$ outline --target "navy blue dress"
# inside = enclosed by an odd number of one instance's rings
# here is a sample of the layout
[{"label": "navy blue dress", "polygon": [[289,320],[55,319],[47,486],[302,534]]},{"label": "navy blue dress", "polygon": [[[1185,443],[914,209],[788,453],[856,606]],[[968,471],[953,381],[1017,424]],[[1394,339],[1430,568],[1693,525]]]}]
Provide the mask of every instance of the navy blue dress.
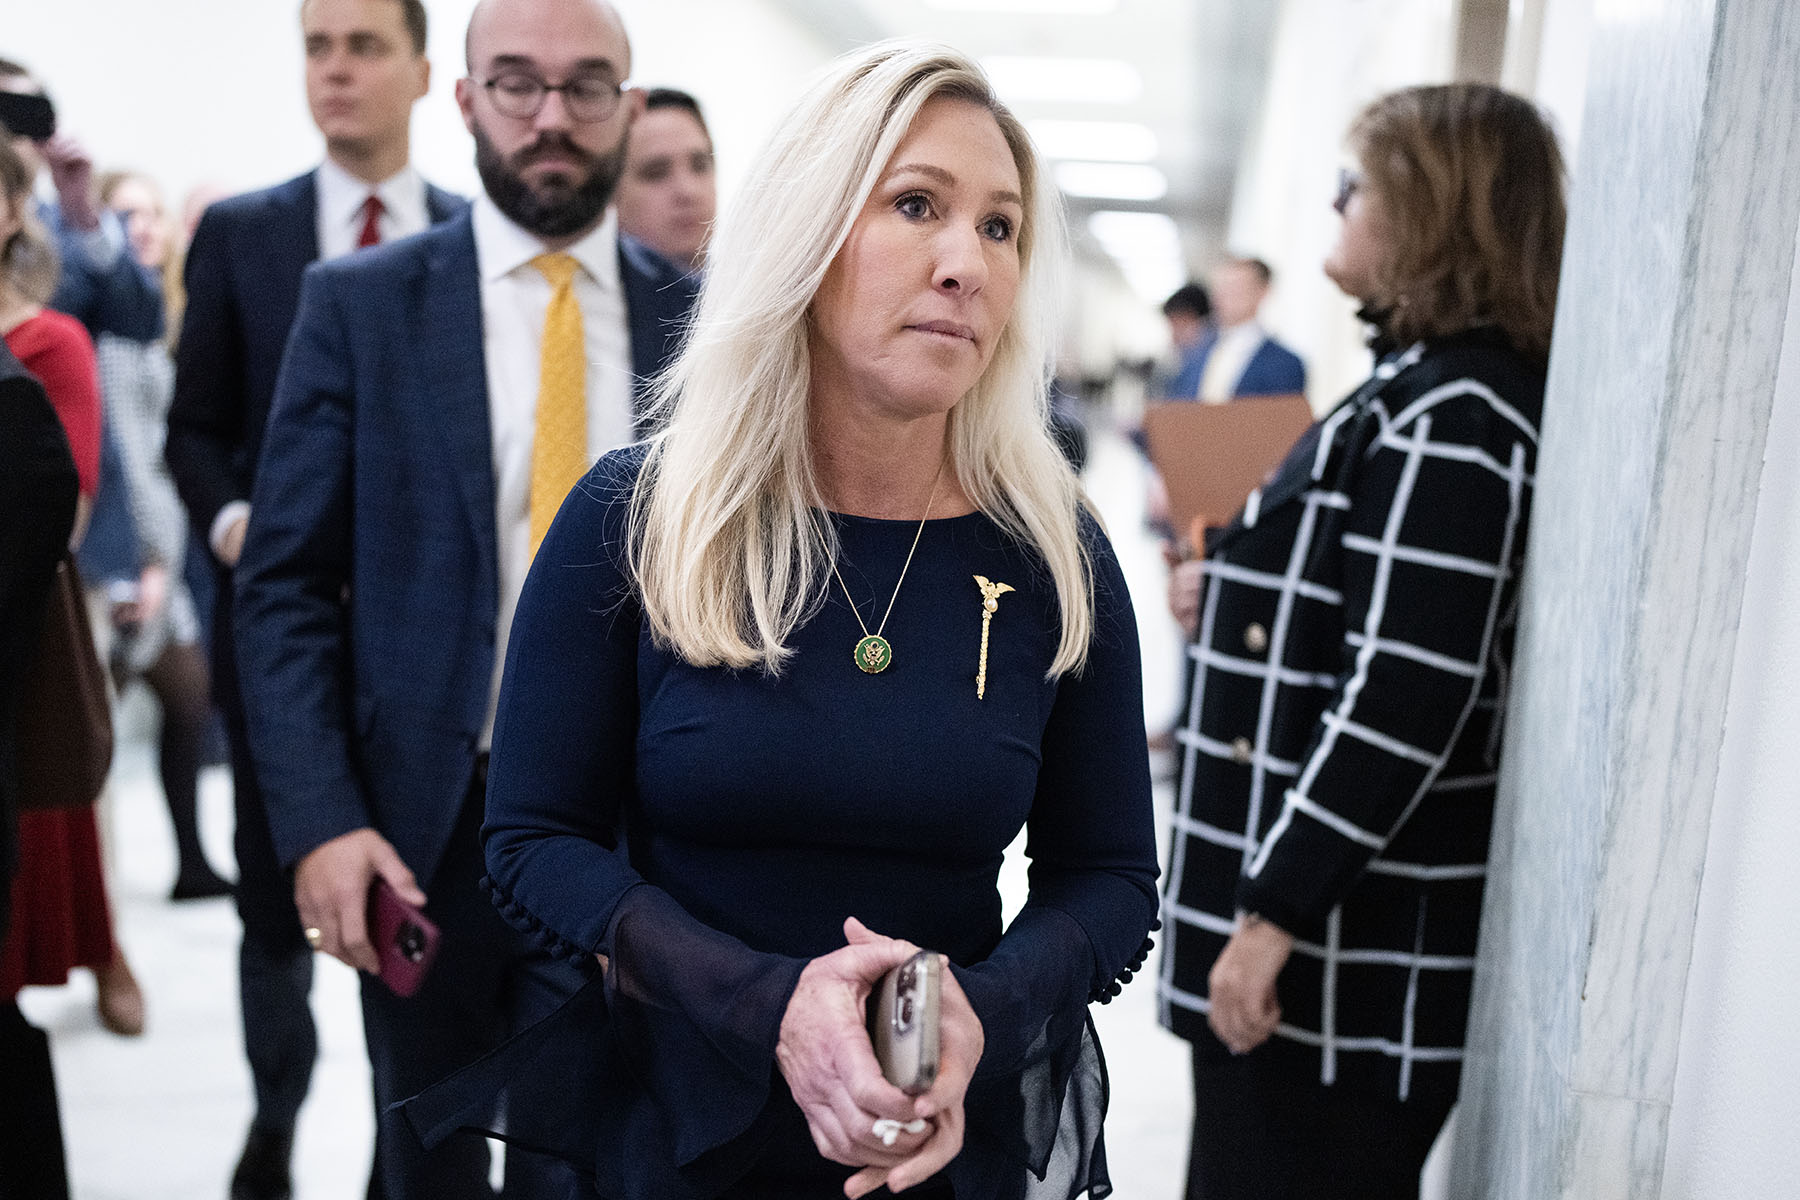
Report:
[{"label": "navy blue dress", "polygon": [[[1085,1010],[1140,966],[1157,907],[1136,627],[1122,578],[1104,534],[1083,518],[1095,576],[1095,636],[1079,677],[1045,678],[1060,636],[1054,589],[1044,564],[981,514],[928,522],[885,632],[894,660],[883,674],[864,675],[851,654],[863,631],[834,580],[817,613],[790,638],[793,656],[780,675],[691,666],[651,640],[622,556],[629,496],[643,449],[608,454],[564,505],[532,567],[514,620],[495,735],[484,833],[491,886],[504,913],[552,952],[590,967],[604,953],[612,966],[556,1015],[408,1107],[426,1140],[468,1125],[571,1159],[614,1199],[838,1195],[849,1170],[820,1158],[773,1059],[781,1016],[805,962],[841,947],[844,917],[946,954],[984,1027],[985,1052],[966,1100],[966,1147],[937,1182],[961,1198],[1108,1193],[1100,1134],[1106,1080]],[[872,630],[892,594],[918,523],[836,516],[842,574]],[[1004,934],[996,882],[1003,852],[1022,827],[1029,831],[1030,900]],[[1017,589],[1000,597],[990,628],[985,698],[975,694],[983,599],[975,574]]]}]

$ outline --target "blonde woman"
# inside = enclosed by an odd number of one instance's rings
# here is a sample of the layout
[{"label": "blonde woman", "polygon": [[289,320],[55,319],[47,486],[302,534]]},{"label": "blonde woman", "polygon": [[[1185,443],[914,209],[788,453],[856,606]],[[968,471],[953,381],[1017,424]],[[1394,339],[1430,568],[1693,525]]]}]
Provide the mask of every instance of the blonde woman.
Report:
[{"label": "blonde woman", "polygon": [[[498,1057],[416,1101],[410,1115],[428,1139],[473,1124],[570,1158],[606,1197],[827,1197],[917,1187],[916,1195],[999,1198],[1031,1194],[1068,1197],[1109,1191],[1099,1143],[1105,1077],[1085,1014],[1141,961],[1156,905],[1135,623],[1115,559],[1046,430],[1047,335],[1063,251],[1060,218],[1027,138],[969,58],[944,48],[885,43],[831,67],[783,125],[720,227],[689,347],[664,384],[667,431],[648,445],[607,456],[564,506],[534,563],[513,628],[495,738],[484,836],[492,885],[502,909],[553,951],[601,970],[580,997]],[[946,955],[942,1069],[930,1091],[910,1097],[882,1079],[863,1022],[871,985],[920,946]],[[1031,896],[1004,931],[995,879],[1004,849],[1022,828],[1030,832]]]}]

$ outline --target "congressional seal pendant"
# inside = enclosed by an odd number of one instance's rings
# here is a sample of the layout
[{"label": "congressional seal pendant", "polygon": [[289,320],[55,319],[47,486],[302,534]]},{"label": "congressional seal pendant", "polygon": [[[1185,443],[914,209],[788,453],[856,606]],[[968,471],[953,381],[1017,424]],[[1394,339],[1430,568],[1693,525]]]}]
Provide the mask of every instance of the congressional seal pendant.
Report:
[{"label": "congressional seal pendant", "polygon": [[854,654],[856,665],[866,674],[879,674],[891,664],[892,652],[889,644],[882,636],[871,634],[861,639],[856,645]]},{"label": "congressional seal pendant", "polygon": [[864,636],[855,646],[854,661],[859,670],[866,674],[878,674],[886,670],[893,660],[891,646],[882,636],[920,542],[945,467],[941,461],[923,514],[888,605],[876,630],[870,633],[835,561],[832,564],[832,570]]}]

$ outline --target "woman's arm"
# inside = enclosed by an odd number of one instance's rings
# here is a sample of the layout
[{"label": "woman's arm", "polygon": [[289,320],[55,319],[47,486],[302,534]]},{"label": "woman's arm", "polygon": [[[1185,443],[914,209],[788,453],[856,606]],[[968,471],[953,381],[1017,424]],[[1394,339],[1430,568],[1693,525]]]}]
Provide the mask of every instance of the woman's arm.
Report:
[{"label": "woman's arm", "polygon": [[989,959],[955,971],[982,1022],[987,1045],[977,1079],[1010,1075],[1045,1057],[1079,1031],[1089,999],[1109,1000],[1142,960],[1157,912],[1155,848],[1136,623],[1123,576],[1105,536],[1091,524],[1087,532],[1095,564],[1095,632],[1084,671],[1062,679],[1042,738],[1042,762],[1028,829],[1030,898]]}]

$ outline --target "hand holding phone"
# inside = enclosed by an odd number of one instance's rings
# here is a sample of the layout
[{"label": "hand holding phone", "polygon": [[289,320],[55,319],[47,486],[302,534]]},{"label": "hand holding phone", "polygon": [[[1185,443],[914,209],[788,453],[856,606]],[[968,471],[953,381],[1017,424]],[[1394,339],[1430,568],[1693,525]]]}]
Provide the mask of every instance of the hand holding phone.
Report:
[{"label": "hand holding phone", "polygon": [[435,958],[439,942],[439,929],[419,909],[402,899],[386,881],[378,876],[371,885],[368,920],[370,936],[380,961],[379,979],[398,997],[410,997],[418,991]]},{"label": "hand holding phone", "polygon": [[921,951],[885,974],[874,993],[869,1032],[876,1056],[886,1079],[907,1094],[918,1095],[928,1091],[937,1077],[940,1055],[940,1034],[939,1025],[942,961],[936,952]]}]

